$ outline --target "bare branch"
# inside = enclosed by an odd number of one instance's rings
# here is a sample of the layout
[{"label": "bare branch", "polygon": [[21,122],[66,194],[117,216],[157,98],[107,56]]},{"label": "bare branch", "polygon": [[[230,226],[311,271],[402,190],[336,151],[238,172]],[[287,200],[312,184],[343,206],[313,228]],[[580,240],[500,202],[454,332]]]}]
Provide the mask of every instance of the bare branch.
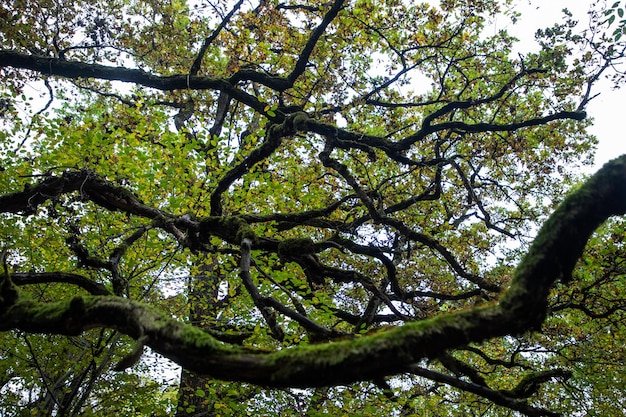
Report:
[{"label": "bare branch", "polygon": [[304,71],[311,55],[318,41],[330,23],[337,15],[345,3],[345,0],[335,0],[330,10],[327,12],[322,21],[312,32],[305,46],[300,54],[293,70],[287,78],[290,86],[292,86],[297,79]]}]

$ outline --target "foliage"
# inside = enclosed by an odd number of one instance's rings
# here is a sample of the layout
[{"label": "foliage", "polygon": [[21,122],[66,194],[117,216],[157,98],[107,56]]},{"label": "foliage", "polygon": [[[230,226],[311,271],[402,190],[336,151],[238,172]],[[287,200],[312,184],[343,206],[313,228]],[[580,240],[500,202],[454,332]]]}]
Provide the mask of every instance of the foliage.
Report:
[{"label": "foliage", "polygon": [[[610,26],[614,25],[615,22],[617,25],[612,34],[615,40],[619,41],[626,30],[626,20],[624,17],[625,11],[624,5],[620,5],[620,1],[616,1],[610,8],[605,11],[605,15],[607,18],[606,22]],[[620,20],[616,22],[619,17]]]},{"label": "foliage", "polygon": [[[590,30],[578,31],[572,16],[538,33],[539,51],[515,54],[515,38],[505,30],[492,30],[495,18],[519,22],[509,1],[444,0],[437,5],[393,0],[245,2],[11,0],[0,4],[0,185],[0,235],[8,261],[0,290],[1,331],[9,332],[0,345],[4,375],[1,402],[6,415],[21,415],[26,408],[43,415],[194,415],[442,415],[574,415],[581,410],[609,416],[623,386],[619,343],[607,334],[623,337],[623,223],[617,219],[595,236],[571,278],[571,272],[590,233],[609,216],[623,213],[620,198],[624,161],[617,161],[586,183],[559,209],[529,250],[530,238],[577,180],[578,167],[590,163],[595,139],[588,134],[585,109],[601,76],[610,75],[618,85],[625,46],[621,38],[623,6],[593,12]],[[179,386],[165,360],[153,354],[163,354],[186,369]],[[602,34],[607,23],[619,25],[611,39]],[[610,371],[614,387],[603,377]]]}]

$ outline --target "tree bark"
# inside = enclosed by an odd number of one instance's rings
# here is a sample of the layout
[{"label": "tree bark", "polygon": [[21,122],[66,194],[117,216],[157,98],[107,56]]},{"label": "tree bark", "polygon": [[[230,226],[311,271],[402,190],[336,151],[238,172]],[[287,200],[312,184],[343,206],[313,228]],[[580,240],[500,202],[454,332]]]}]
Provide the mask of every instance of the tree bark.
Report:
[{"label": "tree bark", "polygon": [[[221,266],[216,255],[209,255],[205,258],[201,259],[199,267],[200,273],[189,277],[188,286],[189,322],[193,325],[202,329],[209,328],[212,321],[216,321],[218,309],[219,286],[223,275],[220,270]],[[211,378],[201,376],[188,369],[183,367],[181,371],[176,417],[189,417],[200,415],[209,417],[214,415],[213,410],[214,396],[207,395],[209,385],[213,382]],[[197,395],[198,392],[204,392],[206,395]]]}]

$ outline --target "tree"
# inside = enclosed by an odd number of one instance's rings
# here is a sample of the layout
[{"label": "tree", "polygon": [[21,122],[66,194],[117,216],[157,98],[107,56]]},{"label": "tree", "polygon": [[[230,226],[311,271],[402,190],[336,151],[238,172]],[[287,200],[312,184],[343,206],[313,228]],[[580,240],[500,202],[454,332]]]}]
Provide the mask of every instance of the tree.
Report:
[{"label": "tree", "polygon": [[[611,238],[582,254],[591,234],[610,217],[626,213],[626,156],[615,159],[561,200],[564,192],[576,183],[576,167],[589,162],[595,139],[588,135],[585,108],[594,95],[593,84],[622,60],[625,45],[604,35],[605,13],[593,13],[590,30],[577,33],[572,18],[538,33],[540,51],[515,55],[512,35],[488,25],[495,15],[518,21],[508,2],[447,0],[436,6],[396,1],[277,2],[89,1],[15,1],[0,4],[2,89],[1,228],[4,245],[0,309],[2,340],[4,409],[16,416],[24,406],[46,415],[165,414],[176,404],[177,415],[316,414],[357,411],[363,415],[424,415],[431,409],[449,415],[554,415],[600,404],[607,390],[598,391],[599,360],[619,364],[619,351],[601,332],[623,335],[622,224],[614,220],[596,239]],[[183,368],[182,386],[163,385],[144,351],[158,353]],[[32,86],[43,91],[43,100],[33,100]],[[585,339],[587,350],[570,343]],[[545,222],[530,245],[537,223]],[[580,393],[598,393],[590,400]]]}]

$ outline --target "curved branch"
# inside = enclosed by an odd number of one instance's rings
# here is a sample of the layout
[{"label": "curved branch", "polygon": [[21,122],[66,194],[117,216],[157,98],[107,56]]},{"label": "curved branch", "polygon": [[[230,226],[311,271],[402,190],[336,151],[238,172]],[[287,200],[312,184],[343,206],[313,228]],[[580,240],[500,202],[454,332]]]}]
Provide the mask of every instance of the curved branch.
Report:
[{"label": "curved branch", "polygon": [[532,372],[523,377],[513,389],[499,391],[507,396],[514,398],[528,398],[537,393],[542,384],[556,378],[561,379],[565,381],[572,377],[572,371],[561,369],[550,369],[544,371],[536,372]]},{"label": "curved branch", "polygon": [[[86,78],[91,78],[132,83],[164,91],[192,89],[197,90],[217,90],[226,92],[232,97],[258,111],[263,112],[265,105],[252,95],[234,87],[234,82],[224,78],[215,77],[193,76],[186,74],[181,74],[169,76],[160,76],[138,69],[93,64],[35,55],[28,55],[8,50],[0,50],[0,67],[10,67],[33,70],[43,75],[53,75],[71,79]],[[281,78],[268,76],[264,74],[253,72],[254,78],[250,74],[246,77],[240,76],[237,80],[250,79],[275,89],[283,86],[286,81]]]},{"label": "curved branch", "polygon": [[416,366],[412,366],[409,371],[416,375],[449,385],[462,390],[476,394],[489,400],[496,404],[521,412],[528,416],[532,416],[541,417],[545,416],[550,417],[559,417],[560,414],[543,409],[530,406],[525,401],[509,397],[502,392],[493,390],[488,387],[471,382],[467,382],[454,377],[424,368]]},{"label": "curved branch", "polygon": [[34,214],[39,206],[47,201],[68,193],[79,191],[84,199],[89,200],[100,206],[113,211],[117,210],[151,219],[158,219],[171,217],[168,213],[145,205],[133,194],[125,188],[117,186],[99,178],[91,171],[85,169],[77,171],[66,171],[60,176],[48,176],[38,184],[32,185],[26,184],[23,191],[0,195],[0,213],[11,213]]},{"label": "curved branch", "polygon": [[199,71],[204,57],[208,48],[217,37],[222,30],[229,22],[232,17],[243,4],[243,0],[240,0],[235,4],[231,10],[222,20],[218,25],[212,32],[204,41],[190,69],[189,74],[191,76],[195,76]]},{"label": "curved branch", "polygon": [[502,124],[494,123],[475,123],[471,124],[458,121],[445,122],[433,125],[426,125],[416,133],[398,142],[398,148],[404,150],[409,149],[411,145],[423,139],[427,136],[433,133],[448,130],[456,130],[468,133],[493,132],[512,132],[523,128],[543,125],[556,120],[568,119],[580,121],[585,119],[587,115],[585,111],[561,111],[544,116],[530,119],[519,122]]},{"label": "curved branch", "polygon": [[76,285],[82,288],[93,295],[111,295],[111,292],[102,284],[95,282],[84,276],[78,274],[61,272],[45,272],[41,273],[31,272],[25,272],[21,273],[11,273],[11,279],[15,285],[20,286],[48,283],[64,283]]},{"label": "curved branch", "polygon": [[475,99],[471,100],[450,102],[427,116],[422,123],[422,129],[431,126],[433,120],[437,119],[458,109],[467,109],[471,107],[492,102],[504,96],[504,94],[514,86],[518,80],[526,76],[541,73],[547,72],[546,70],[538,69],[527,69],[517,74],[501,87],[499,91],[492,95],[481,99]]},{"label": "curved branch", "polygon": [[269,156],[279,147],[282,142],[282,138],[295,132],[288,125],[289,119],[282,124],[271,126],[265,141],[258,147],[253,150],[245,159],[228,171],[218,183],[210,197],[211,216],[217,216],[222,215],[222,195],[233,183],[244,175],[252,167]]},{"label": "curved branch", "polygon": [[134,338],[142,338],[147,346],[194,372],[226,380],[233,380],[277,387],[307,387],[348,384],[356,381],[378,379],[385,376],[409,371],[421,359],[438,357],[442,351],[501,336],[521,333],[538,328],[546,317],[548,292],[558,278],[568,279],[574,266],[591,234],[609,216],[626,214],[626,155],[610,162],[565,200],[543,226],[528,252],[515,271],[510,287],[497,304],[442,315],[355,339],[297,347],[271,352],[252,350],[220,342],[201,330],[167,317],[143,304],[117,297],[86,296],[53,303],[40,303],[23,298],[5,301],[0,310],[0,331],[17,329],[28,332],[75,335],[92,328],[112,328]]},{"label": "curved branch", "polygon": [[239,274],[245,287],[252,299],[256,307],[258,308],[270,329],[274,338],[280,341],[284,340],[284,332],[277,322],[276,315],[267,305],[265,298],[261,296],[259,291],[253,282],[250,274],[251,256],[251,246],[252,242],[248,239],[243,239],[241,246],[240,273]]}]

